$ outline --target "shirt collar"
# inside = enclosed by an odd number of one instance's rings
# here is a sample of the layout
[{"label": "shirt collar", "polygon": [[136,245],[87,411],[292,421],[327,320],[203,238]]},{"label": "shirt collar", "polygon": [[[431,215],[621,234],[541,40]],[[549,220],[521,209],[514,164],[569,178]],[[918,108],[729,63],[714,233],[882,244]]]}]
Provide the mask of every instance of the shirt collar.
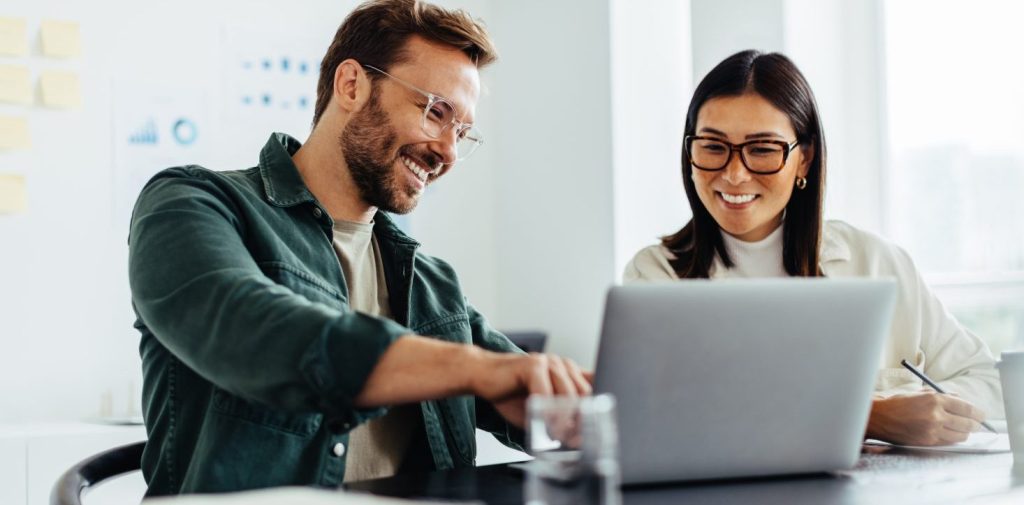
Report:
[{"label": "shirt collar", "polygon": [[274,205],[282,207],[288,207],[307,202],[317,201],[305,184],[291,156],[303,145],[299,141],[286,134],[275,132],[270,137],[260,153],[259,171],[264,184],[264,188],[267,200]]},{"label": "shirt collar", "polygon": [[[827,223],[823,226],[822,239],[819,255],[819,264],[837,261],[848,261],[852,258],[849,246]],[[719,256],[715,254],[712,264],[709,269],[709,278],[715,279],[729,277],[729,272]]]},{"label": "shirt collar", "polygon": [[[290,207],[306,202],[319,203],[305,184],[292,158],[294,154],[302,145],[299,141],[284,133],[274,132],[270,137],[261,151],[259,169],[268,201],[277,206]],[[419,243],[404,233],[394,222],[386,212],[378,210],[374,217],[374,232],[394,241],[418,247]]]}]

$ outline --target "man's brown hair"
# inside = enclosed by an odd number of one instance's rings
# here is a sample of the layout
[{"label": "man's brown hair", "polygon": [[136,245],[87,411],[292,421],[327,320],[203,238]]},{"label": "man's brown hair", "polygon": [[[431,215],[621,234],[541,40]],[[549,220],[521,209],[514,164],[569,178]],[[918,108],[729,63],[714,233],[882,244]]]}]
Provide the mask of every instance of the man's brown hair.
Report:
[{"label": "man's brown hair", "polygon": [[[387,70],[393,65],[407,61],[410,57],[402,51],[409,36],[417,35],[427,40],[447,45],[462,50],[480,69],[497,59],[495,48],[482,24],[462,10],[451,10],[415,0],[372,0],[362,4],[349,14],[339,28],[321,64],[313,123],[314,127],[326,109],[333,92],[334,77],[337,66],[347,59],[354,59],[360,63]],[[373,74],[371,78],[379,77]]]}]

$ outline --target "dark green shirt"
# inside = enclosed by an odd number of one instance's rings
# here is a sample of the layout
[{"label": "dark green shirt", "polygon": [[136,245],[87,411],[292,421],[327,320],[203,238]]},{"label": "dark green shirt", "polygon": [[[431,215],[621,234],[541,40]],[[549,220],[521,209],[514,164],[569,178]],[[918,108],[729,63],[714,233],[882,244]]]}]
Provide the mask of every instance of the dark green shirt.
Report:
[{"label": "dark green shirt", "polygon": [[[244,171],[215,172],[194,165],[163,170],[146,185],[135,206],[130,233],[129,273],[144,376],[143,403],[148,439],[142,463],[149,496],[191,492],[216,492],[285,485],[337,486],[343,480],[348,432],[358,424],[386,413],[385,409],[359,409],[352,404],[380,356],[397,337],[412,333],[503,352],[519,351],[464,299],[454,270],[445,262],[417,252],[419,244],[400,231],[382,211],[374,218],[394,320],[372,317],[349,309],[345,279],[331,242],[333,221],[303,182],[290,156],[301,146],[297,140],[275,132],[261,151],[259,165]],[[402,469],[444,469],[475,464],[475,426],[493,432],[502,442],[514,446],[523,433],[507,424],[488,403],[470,396],[420,403],[417,431]]]}]

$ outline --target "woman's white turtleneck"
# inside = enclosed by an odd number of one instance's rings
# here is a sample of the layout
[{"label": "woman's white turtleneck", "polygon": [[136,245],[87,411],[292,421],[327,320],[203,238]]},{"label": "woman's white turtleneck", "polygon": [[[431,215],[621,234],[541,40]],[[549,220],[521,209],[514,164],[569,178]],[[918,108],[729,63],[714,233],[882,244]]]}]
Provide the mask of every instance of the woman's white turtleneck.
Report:
[{"label": "woman's white turtleneck", "polygon": [[785,270],[783,262],[783,225],[780,225],[764,239],[756,242],[749,242],[743,241],[723,231],[722,236],[729,255],[733,263],[733,267],[727,270],[726,276],[731,277],[752,278],[775,277],[788,277],[789,275]]}]

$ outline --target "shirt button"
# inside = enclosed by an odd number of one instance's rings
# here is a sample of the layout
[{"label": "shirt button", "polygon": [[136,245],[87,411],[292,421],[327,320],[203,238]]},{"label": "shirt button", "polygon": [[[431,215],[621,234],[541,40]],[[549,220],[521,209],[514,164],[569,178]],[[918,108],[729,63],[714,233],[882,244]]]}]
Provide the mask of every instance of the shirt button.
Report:
[{"label": "shirt button", "polygon": [[314,207],[313,212],[314,217],[318,219],[320,219],[321,218],[323,214],[322,210],[318,207]]},{"label": "shirt button", "polygon": [[334,445],[333,450],[334,455],[339,457],[343,456],[345,452],[345,448],[344,444],[339,442]]}]

